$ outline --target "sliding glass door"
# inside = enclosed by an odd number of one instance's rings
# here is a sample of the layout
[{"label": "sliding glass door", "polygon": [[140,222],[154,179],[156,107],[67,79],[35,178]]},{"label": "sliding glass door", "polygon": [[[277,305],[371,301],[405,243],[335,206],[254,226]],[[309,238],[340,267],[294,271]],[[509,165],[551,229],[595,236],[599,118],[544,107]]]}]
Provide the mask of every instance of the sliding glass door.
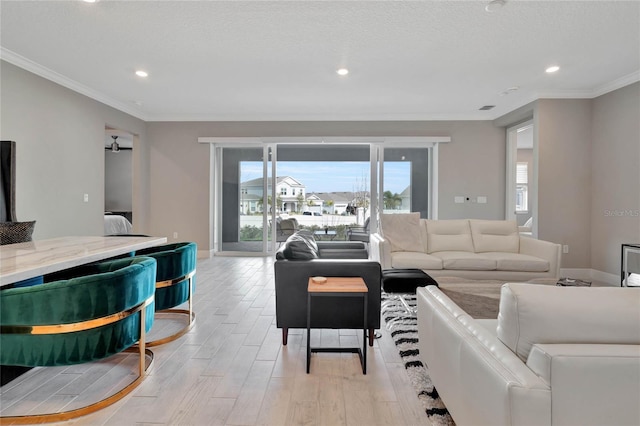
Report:
[{"label": "sliding glass door", "polygon": [[328,144],[278,144],[277,155],[278,184],[277,193],[281,217],[294,218],[300,228],[313,233],[319,240],[346,240],[349,227],[362,224],[370,214],[371,195],[370,184],[370,144]]},{"label": "sliding glass door", "polygon": [[251,144],[216,144],[214,159],[214,246],[216,252],[269,254],[274,252],[293,230],[307,230],[320,240],[347,240],[350,227],[368,224],[370,232],[377,232],[380,214],[419,212],[422,218],[433,217],[432,186],[434,182],[434,144],[415,144],[409,145],[359,142],[321,143],[288,142],[255,142]]},{"label": "sliding glass door", "polygon": [[271,225],[275,216],[278,212],[271,193],[272,181],[271,147],[267,146],[248,147],[239,148],[229,147],[223,147],[218,150],[221,168],[219,191],[219,210],[221,214],[221,222],[218,230],[219,234],[219,251],[230,252],[267,252],[273,250]]}]

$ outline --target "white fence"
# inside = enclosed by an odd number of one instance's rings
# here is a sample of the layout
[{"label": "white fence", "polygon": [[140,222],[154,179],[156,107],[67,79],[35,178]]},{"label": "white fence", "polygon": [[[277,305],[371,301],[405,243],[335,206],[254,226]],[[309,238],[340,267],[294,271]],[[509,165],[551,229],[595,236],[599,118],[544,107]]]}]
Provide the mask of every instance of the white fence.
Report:
[{"label": "white fence", "polygon": [[[298,214],[291,215],[280,215],[281,218],[295,218],[300,225],[309,227],[313,225],[320,227],[328,226],[333,227],[339,225],[358,225],[357,222],[356,216],[352,215],[348,216],[323,214],[323,216],[314,216]],[[257,227],[262,227],[262,216],[258,215],[240,215],[240,226],[243,227],[247,225],[251,225]]]}]

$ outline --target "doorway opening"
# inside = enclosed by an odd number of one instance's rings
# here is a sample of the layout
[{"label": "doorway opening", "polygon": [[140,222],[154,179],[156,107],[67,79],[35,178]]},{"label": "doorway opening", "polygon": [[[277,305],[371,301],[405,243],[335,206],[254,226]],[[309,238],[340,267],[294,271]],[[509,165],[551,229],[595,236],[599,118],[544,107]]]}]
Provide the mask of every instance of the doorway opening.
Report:
[{"label": "doorway opening", "polygon": [[104,235],[128,234],[132,233],[133,225],[133,143],[134,135],[128,132],[112,128],[106,127],[104,139],[105,165],[104,211],[105,216],[104,220],[105,226]]},{"label": "doorway opening", "polygon": [[537,236],[537,191],[536,160],[537,156],[536,149],[536,134],[534,122],[530,120],[507,129],[506,201],[505,217],[509,220],[515,220],[522,235]]}]

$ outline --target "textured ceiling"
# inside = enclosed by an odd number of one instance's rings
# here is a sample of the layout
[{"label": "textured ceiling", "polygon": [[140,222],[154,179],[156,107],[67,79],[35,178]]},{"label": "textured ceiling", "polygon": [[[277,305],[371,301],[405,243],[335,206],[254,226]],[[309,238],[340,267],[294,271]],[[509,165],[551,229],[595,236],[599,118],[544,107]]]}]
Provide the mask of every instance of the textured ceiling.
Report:
[{"label": "textured ceiling", "polygon": [[[492,13],[485,12],[486,1],[104,1],[90,4],[79,1],[1,1],[1,58],[145,120],[368,120],[493,119],[540,97],[590,98],[640,79],[640,1],[508,1],[502,9]],[[550,76],[543,71],[549,64],[561,65],[560,71]],[[349,67],[350,75],[341,78],[335,71],[338,67]],[[150,75],[144,80],[133,74],[140,67]],[[496,105],[492,111],[477,111],[484,105]],[[516,85],[520,89],[503,96],[505,90]]]}]

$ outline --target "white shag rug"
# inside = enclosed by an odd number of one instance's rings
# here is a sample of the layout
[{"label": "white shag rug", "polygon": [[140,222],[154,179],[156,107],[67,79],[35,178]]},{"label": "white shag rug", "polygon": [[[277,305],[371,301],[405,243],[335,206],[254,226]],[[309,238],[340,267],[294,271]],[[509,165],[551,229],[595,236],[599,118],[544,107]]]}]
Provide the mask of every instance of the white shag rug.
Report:
[{"label": "white shag rug", "polygon": [[[430,421],[434,425],[450,426],[456,424],[453,420],[433,385],[429,376],[427,368],[419,359],[417,321],[414,316],[408,315],[402,303],[383,292],[382,297],[382,317],[386,323],[387,327],[396,346],[411,382],[421,402]],[[414,294],[402,295],[411,307],[416,307],[416,298]]]}]

